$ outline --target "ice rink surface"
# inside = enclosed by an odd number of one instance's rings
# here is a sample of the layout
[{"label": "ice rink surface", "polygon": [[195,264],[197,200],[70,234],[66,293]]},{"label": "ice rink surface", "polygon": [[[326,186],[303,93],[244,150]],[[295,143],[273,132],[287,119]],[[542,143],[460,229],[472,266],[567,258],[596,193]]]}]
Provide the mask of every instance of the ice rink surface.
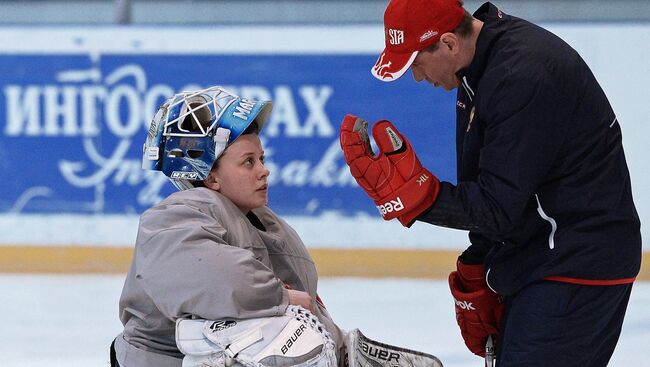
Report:
[{"label": "ice rink surface", "polygon": [[[0,279],[0,309],[4,317],[0,335],[0,365],[4,367],[40,366],[83,367],[108,365],[108,346],[121,327],[118,317],[117,305],[124,276],[59,276],[3,275]],[[373,339],[434,354],[440,358],[446,367],[482,366],[481,359],[470,354],[465,348],[454,320],[453,304],[445,281],[389,279],[325,278],[320,280],[319,292],[335,321],[344,329],[359,328],[367,336]],[[633,290],[621,338],[610,364],[618,367],[647,366],[650,356],[650,282],[636,284]]]}]

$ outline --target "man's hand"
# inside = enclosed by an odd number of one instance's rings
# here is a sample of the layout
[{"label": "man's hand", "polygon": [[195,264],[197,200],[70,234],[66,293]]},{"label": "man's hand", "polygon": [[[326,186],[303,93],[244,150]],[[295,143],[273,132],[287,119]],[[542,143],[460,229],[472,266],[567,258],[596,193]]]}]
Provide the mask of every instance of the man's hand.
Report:
[{"label": "man's hand", "polygon": [[373,128],[373,136],[379,148],[379,153],[375,157],[370,146],[367,129],[368,122],[348,113],[342,123],[340,133],[340,141],[345,160],[348,165],[353,176],[361,187],[373,200],[385,220],[396,218],[406,227],[410,227],[417,216],[433,205],[437,197],[439,189],[439,180],[427,170],[423,168],[420,162],[407,139],[399,133],[392,123],[386,120],[378,121]]},{"label": "man's hand", "polygon": [[455,304],[456,318],[466,345],[471,352],[485,358],[487,339],[492,334],[494,344],[498,343],[499,328],[503,307],[500,297],[487,287],[483,265],[466,265],[459,261],[457,263],[457,271],[452,272],[449,277],[449,283]]}]

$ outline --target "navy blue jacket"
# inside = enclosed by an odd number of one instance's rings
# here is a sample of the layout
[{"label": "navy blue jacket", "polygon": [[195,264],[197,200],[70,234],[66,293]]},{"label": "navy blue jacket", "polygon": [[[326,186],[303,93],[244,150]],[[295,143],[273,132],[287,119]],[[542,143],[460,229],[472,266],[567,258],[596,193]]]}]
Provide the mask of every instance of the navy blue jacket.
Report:
[{"label": "navy blue jacket", "polygon": [[473,16],[485,22],[477,41],[475,55],[469,67],[457,73],[463,84],[458,88],[457,115],[457,185],[442,181],[439,197],[431,209],[419,216],[418,220],[453,228],[469,230],[470,246],[461,257],[462,262],[485,263],[489,287],[501,294],[509,296],[528,283],[544,278],[580,284],[619,284],[632,282],[640,269],[641,249],[640,222],[633,202],[629,174],[622,146],[620,125],[603,91],[588,67],[575,50],[555,35],[527,21],[506,14],[487,2]]}]

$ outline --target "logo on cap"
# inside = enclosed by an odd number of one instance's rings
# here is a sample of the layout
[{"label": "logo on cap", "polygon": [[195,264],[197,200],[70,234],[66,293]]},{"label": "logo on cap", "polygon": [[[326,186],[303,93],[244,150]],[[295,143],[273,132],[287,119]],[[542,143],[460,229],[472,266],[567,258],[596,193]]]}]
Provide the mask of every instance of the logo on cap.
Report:
[{"label": "logo on cap", "polygon": [[429,30],[428,31],[421,35],[419,39],[420,44],[421,43],[431,38],[436,36],[438,33],[437,31]]},{"label": "logo on cap", "polygon": [[390,73],[389,69],[392,63],[389,61],[384,62],[384,59],[385,53],[382,53],[378,60],[373,68],[374,72],[378,75],[382,76],[383,77],[391,78],[392,73]]},{"label": "logo on cap", "polygon": [[404,43],[404,32],[401,30],[392,29],[388,29],[389,38],[389,43],[392,45],[399,45]]}]

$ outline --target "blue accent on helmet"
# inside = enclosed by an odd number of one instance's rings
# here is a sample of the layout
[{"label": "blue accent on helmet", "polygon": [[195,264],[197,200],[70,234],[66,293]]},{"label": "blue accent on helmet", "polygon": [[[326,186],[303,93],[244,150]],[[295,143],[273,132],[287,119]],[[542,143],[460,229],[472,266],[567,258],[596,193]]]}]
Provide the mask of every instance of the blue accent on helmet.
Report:
[{"label": "blue accent on helmet", "polygon": [[269,102],[263,101],[257,101],[246,99],[240,99],[229,105],[219,121],[219,127],[228,128],[231,132],[228,144],[232,143],[235,140],[250,126],[253,121],[258,120],[258,129],[261,130],[262,126],[260,126],[260,118],[262,116],[265,121],[271,108],[260,116],[260,114],[267,107]]},{"label": "blue accent on helmet", "polygon": [[[243,99],[219,87],[212,87],[208,89],[177,94],[163,103],[152,120],[143,149],[142,169],[162,171],[180,191],[194,186],[194,182],[206,179],[214,163],[223,151],[224,147],[232,143],[255,121],[260,132],[272,108],[271,102]],[[219,128],[228,130],[229,134],[216,134]]]}]

